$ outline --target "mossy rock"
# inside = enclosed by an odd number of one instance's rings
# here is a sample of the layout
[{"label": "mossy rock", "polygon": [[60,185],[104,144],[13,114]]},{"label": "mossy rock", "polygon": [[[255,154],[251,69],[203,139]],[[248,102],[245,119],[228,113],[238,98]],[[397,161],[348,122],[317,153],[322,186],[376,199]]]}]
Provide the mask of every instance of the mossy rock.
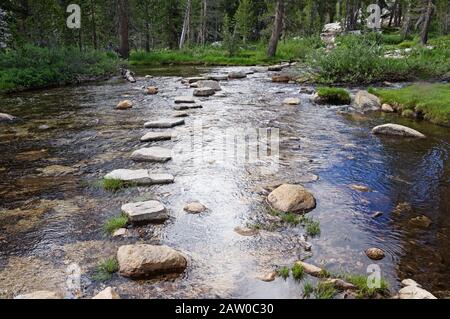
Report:
[{"label": "mossy rock", "polygon": [[346,90],[341,88],[323,87],[322,87],[317,89],[317,97],[315,100],[317,103],[322,104],[343,105],[347,105],[351,103],[351,98],[349,92]]}]

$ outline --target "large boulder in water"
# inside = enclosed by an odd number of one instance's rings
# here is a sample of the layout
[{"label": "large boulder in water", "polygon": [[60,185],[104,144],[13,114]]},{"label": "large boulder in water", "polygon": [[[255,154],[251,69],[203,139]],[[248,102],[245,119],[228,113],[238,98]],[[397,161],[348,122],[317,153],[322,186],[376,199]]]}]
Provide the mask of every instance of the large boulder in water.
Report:
[{"label": "large boulder in water", "polygon": [[354,101],[353,106],[360,111],[364,112],[373,111],[379,111],[381,108],[381,103],[380,99],[376,96],[366,91],[358,91],[355,97]]},{"label": "large boulder in water", "polygon": [[122,276],[135,279],[147,278],[156,275],[177,273],[181,273],[187,268],[187,260],[181,253],[167,246],[158,246],[142,244],[121,246],[118,251],[117,256],[119,267],[119,272]]},{"label": "large boulder in water", "polygon": [[284,184],[277,188],[271,193],[269,195],[267,200],[270,206],[274,209],[281,212],[288,213],[288,212],[295,213],[302,213],[307,212],[313,210],[316,206],[316,201],[313,195],[303,187],[299,185]]},{"label": "large boulder in water", "polygon": [[415,130],[405,126],[390,123],[390,124],[381,125],[374,128],[373,128],[372,132],[373,134],[382,135],[399,136],[404,137],[419,138],[423,138],[427,137],[423,134]]}]

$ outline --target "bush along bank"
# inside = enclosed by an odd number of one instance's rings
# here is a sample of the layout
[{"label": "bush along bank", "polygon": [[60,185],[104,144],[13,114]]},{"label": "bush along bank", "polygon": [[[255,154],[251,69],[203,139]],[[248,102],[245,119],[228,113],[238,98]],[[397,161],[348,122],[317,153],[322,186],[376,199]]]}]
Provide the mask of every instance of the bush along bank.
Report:
[{"label": "bush along bank", "polygon": [[0,92],[5,93],[56,86],[79,83],[94,80],[105,79],[118,71],[120,61],[115,53],[91,50],[81,51],[76,48],[45,48],[29,45],[23,47],[15,50],[10,50],[0,53]]}]

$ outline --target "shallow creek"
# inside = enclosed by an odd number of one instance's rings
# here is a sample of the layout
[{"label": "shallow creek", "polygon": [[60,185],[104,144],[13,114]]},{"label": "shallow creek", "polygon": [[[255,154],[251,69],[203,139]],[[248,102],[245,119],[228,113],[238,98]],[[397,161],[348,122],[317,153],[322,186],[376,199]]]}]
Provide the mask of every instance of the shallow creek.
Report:
[{"label": "shallow creek", "polygon": [[[214,96],[198,99],[204,109],[191,110],[185,125],[174,128],[177,138],[152,144],[174,149],[174,160],[163,164],[135,163],[129,159],[131,152],[146,145],[139,140],[148,130],[143,128],[144,122],[172,116],[173,98],[182,95],[192,96],[193,90],[181,84],[181,76],[226,73],[237,68],[200,69],[187,67],[179,69],[138,69],[138,83],[132,84],[116,78],[107,82],[3,96],[0,111],[21,117],[24,121],[17,124],[0,126],[0,298],[10,298],[18,294],[41,290],[59,290],[67,293],[67,267],[74,262],[82,268],[82,289],[79,296],[88,298],[106,285],[116,287],[123,298],[196,298],[215,297],[270,298],[301,298],[302,285],[291,279],[266,283],[256,279],[260,275],[302,259],[333,272],[363,274],[372,262],[363,253],[367,248],[378,247],[386,251],[386,258],[377,263],[394,293],[403,279],[412,278],[438,296],[448,296],[450,287],[450,131],[446,128],[383,114],[364,115],[344,114],[337,107],[317,106],[310,101],[310,95],[299,94],[299,85],[270,83],[267,73],[250,74],[246,79],[220,82],[223,90]],[[116,275],[105,284],[92,281],[92,274],[99,262],[116,254],[118,246],[137,242],[164,244],[184,252],[189,258],[189,269],[180,277],[134,282]],[[268,213],[263,187],[283,182],[300,183],[315,195],[319,206],[308,215],[321,222],[321,236],[309,239],[313,250],[306,253],[298,242],[305,230],[300,226],[261,230],[258,236],[244,237],[234,232],[234,227],[263,223]],[[226,129],[273,128],[280,131],[279,158],[253,162],[227,157],[222,160],[209,156],[220,147]],[[171,219],[163,225],[150,225],[130,229],[130,237],[113,239],[104,235],[102,227],[105,219],[119,214],[121,204],[150,199],[160,200],[170,211]],[[175,175],[175,183],[170,185],[130,188],[114,194],[93,186],[106,174],[119,168],[146,168]],[[370,134],[373,127],[387,122],[403,124],[423,132],[428,138],[421,140],[381,138]],[[188,215],[182,210],[186,203],[198,200],[209,208],[208,212],[200,215]],[[115,111],[116,104],[123,99],[131,99],[136,105],[129,111]],[[429,227],[419,227],[410,219],[426,215],[432,222]],[[154,96],[143,95],[142,86],[157,85],[161,93]],[[300,97],[301,106],[283,106],[282,101],[288,97]],[[399,213],[394,212],[396,205],[408,202],[412,209]],[[353,184],[367,186],[370,192],[360,192],[350,188]],[[193,136],[201,123],[203,137],[200,142]],[[383,212],[381,217],[373,218],[374,212]],[[153,79],[143,78],[152,73]]]}]

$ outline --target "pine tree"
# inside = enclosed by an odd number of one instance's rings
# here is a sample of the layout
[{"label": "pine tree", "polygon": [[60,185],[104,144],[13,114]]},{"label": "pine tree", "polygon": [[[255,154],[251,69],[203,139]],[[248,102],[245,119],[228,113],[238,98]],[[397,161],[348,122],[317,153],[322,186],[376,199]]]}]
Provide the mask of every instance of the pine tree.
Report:
[{"label": "pine tree", "polygon": [[251,0],[240,0],[238,8],[236,12],[235,17],[237,27],[237,31],[242,38],[245,45],[250,36],[251,36],[253,27],[255,23],[255,20],[253,15],[252,6]]}]

